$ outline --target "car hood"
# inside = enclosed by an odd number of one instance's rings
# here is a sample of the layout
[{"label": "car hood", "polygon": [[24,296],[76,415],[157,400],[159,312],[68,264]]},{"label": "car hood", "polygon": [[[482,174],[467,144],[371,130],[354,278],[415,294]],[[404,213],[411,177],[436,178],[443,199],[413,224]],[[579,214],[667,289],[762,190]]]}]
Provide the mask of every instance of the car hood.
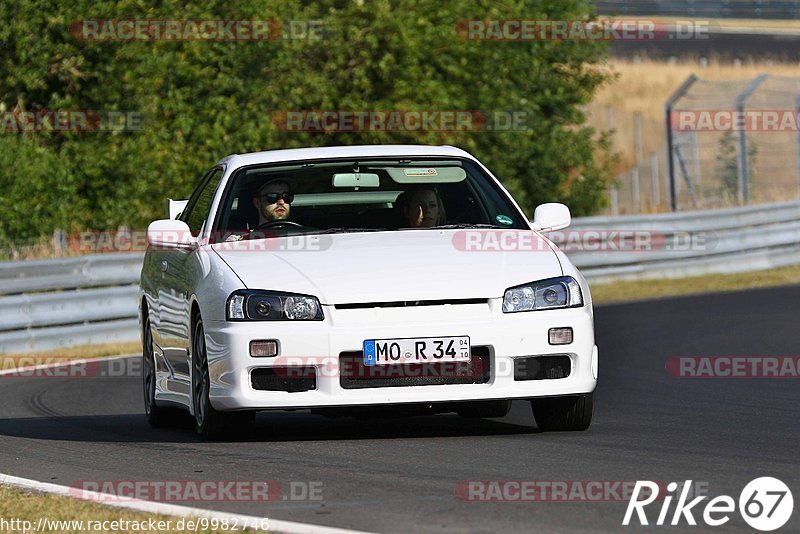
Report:
[{"label": "car hood", "polygon": [[[480,230],[480,235],[490,238],[478,249],[466,246],[466,230],[406,230],[390,232],[372,232],[288,237],[214,244],[213,248],[248,288],[276,290],[314,295],[324,304],[332,304],[501,297],[509,286],[562,275],[560,262],[545,240],[533,231]],[[496,250],[505,247],[489,233],[500,234],[524,236],[524,250]]]}]

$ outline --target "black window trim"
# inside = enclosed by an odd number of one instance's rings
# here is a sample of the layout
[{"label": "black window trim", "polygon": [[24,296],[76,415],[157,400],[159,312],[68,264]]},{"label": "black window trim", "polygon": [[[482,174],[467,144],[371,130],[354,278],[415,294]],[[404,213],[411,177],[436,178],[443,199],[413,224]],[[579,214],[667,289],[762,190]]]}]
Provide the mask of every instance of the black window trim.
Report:
[{"label": "black window trim", "polygon": [[[178,219],[187,224],[188,226],[188,218],[187,214],[193,210],[201,194],[205,190],[213,176],[219,170],[222,174],[221,181],[225,173],[225,166],[217,164],[208,171],[201,179],[199,184],[192,193],[189,198],[186,205],[182,211]],[[207,215],[198,231],[198,237],[202,234],[205,227],[208,221],[208,217]]]}]

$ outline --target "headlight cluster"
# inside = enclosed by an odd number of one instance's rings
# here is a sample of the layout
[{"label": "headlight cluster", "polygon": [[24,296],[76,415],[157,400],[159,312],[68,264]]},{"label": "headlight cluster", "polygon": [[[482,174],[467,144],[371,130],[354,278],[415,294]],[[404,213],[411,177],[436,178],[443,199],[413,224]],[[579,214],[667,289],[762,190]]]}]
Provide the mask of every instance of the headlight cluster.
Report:
[{"label": "headlight cluster", "polygon": [[226,310],[227,319],[231,321],[274,321],[297,320],[323,320],[324,317],[321,306],[317,298],[312,296],[271,291],[249,290],[237,290],[228,299]]},{"label": "headlight cluster", "polygon": [[583,305],[582,293],[578,282],[570,276],[561,277],[538,281],[510,288],[505,291],[502,308],[504,313],[508,313],[563,308],[579,307]]}]

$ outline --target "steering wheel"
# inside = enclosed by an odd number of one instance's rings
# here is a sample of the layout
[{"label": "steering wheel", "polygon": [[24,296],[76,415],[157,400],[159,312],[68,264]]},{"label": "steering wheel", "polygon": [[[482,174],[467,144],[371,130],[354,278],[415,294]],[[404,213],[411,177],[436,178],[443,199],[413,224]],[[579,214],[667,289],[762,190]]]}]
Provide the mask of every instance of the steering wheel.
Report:
[{"label": "steering wheel", "polygon": [[269,228],[280,228],[289,226],[294,227],[301,227],[305,226],[296,222],[284,220],[274,220],[272,221],[268,221],[258,226],[256,230],[268,229]]}]

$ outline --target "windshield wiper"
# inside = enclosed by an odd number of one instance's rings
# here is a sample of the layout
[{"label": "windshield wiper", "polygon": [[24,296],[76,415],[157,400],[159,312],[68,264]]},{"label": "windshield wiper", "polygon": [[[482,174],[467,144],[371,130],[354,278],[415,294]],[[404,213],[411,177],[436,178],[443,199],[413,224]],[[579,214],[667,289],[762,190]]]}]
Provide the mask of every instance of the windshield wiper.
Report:
[{"label": "windshield wiper", "polygon": [[344,233],[375,232],[389,231],[394,230],[389,228],[378,228],[340,227],[335,228],[330,228],[312,232],[315,234],[333,234]]},{"label": "windshield wiper", "polygon": [[476,228],[504,229],[506,227],[502,227],[490,224],[480,223],[462,223],[458,224],[454,224],[429,227],[435,229],[453,229]]}]

